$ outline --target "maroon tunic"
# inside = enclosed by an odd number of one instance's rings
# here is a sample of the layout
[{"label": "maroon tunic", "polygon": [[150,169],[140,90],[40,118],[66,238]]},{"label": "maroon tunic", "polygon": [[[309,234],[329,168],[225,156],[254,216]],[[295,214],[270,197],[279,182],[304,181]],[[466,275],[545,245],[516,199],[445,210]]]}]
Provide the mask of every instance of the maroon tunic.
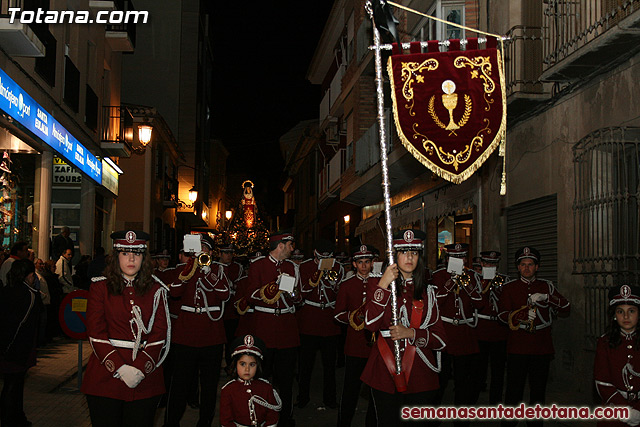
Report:
[{"label": "maroon tunic", "polygon": [[[554,351],[551,334],[552,312],[562,312],[567,313],[571,310],[569,301],[557,291],[551,282],[543,279],[536,279],[530,282],[520,278],[509,282],[505,284],[499,301],[500,319],[508,324],[509,314],[527,305],[529,295],[537,293],[548,294],[548,301],[535,303],[537,312],[534,321],[535,333],[525,331],[523,324],[516,331],[509,329],[507,344],[507,354],[529,354],[536,355],[553,354]],[[528,310],[526,308],[517,313],[525,317]]]},{"label": "maroon tunic", "polygon": [[477,337],[479,341],[493,342],[506,341],[508,333],[508,328],[505,323],[500,320],[498,316],[499,313],[498,304],[503,287],[509,280],[507,276],[496,274],[496,278],[501,277],[502,282],[502,286],[491,285],[492,280],[488,280],[482,279],[481,283],[482,289],[482,296],[485,301],[484,307],[478,311]]},{"label": "maroon tunic", "polygon": [[[421,326],[415,330],[415,340],[399,340],[403,355],[405,347],[412,346],[416,347],[416,352],[407,386],[406,393],[414,393],[439,389],[438,373],[440,368],[439,357],[436,352],[444,349],[446,340],[444,328],[440,319],[433,290],[423,293],[424,308],[422,311]],[[391,324],[391,292],[377,286],[380,278],[369,278],[365,311],[365,325],[368,330],[375,332],[388,329]],[[361,380],[373,388],[388,393],[395,393],[396,389],[393,379],[378,349],[378,345],[374,345],[364,370],[361,376]],[[398,299],[398,308],[399,318],[404,317],[404,322],[408,323],[412,313],[413,295],[413,286],[409,281],[407,288],[403,290],[402,294]],[[376,339],[385,339],[392,353],[394,346],[391,338],[384,338],[380,333]]]},{"label": "maroon tunic", "polygon": [[[143,399],[163,394],[165,390],[162,370],[159,366],[162,351],[168,343],[167,331],[168,327],[166,288],[156,282],[143,297],[136,294],[133,287],[126,287],[121,295],[109,295],[106,277],[93,278],[89,296],[86,323],[88,337],[93,350],[87,366],[81,390],[86,394],[128,401]],[[124,364],[136,367],[146,376],[138,386],[131,389],[120,379],[114,377],[115,372]],[[133,344],[136,338],[132,330],[137,331],[137,327],[131,324],[135,307],[139,308],[144,328],[149,328],[150,319],[155,312],[155,317],[148,334],[143,331],[141,335],[141,342],[146,344],[141,345],[133,361]]]},{"label": "maroon tunic", "polygon": [[471,280],[469,284],[458,291],[458,286],[451,280],[451,274],[447,272],[446,268],[441,268],[433,273],[432,281],[436,289],[437,300],[447,339],[447,353],[455,356],[479,353],[477,333],[475,328],[477,323],[476,310],[482,309],[484,305],[479,288],[479,281],[476,271],[465,269]]},{"label": "maroon tunic", "polygon": [[249,298],[247,294],[247,289],[249,282],[246,275],[237,281],[235,301],[233,302],[234,308],[233,308],[239,315],[239,319],[238,326],[236,330],[235,336],[243,336],[248,334],[255,335],[254,318],[253,314],[255,310],[248,303]]},{"label": "maroon tunic", "polygon": [[262,406],[254,400],[258,398],[265,401],[270,405],[275,406],[280,406],[279,399],[271,384],[265,380],[261,379],[254,379],[250,381],[245,381],[241,379],[236,379],[230,381],[221,388],[220,409],[220,421],[221,427],[236,427],[238,424],[246,426],[252,426],[252,421],[250,411],[250,400],[253,396],[253,405],[257,426],[270,427],[277,425],[279,417],[279,411]]},{"label": "maroon tunic", "polygon": [[[179,283],[178,276],[182,271],[185,265],[184,262],[183,264],[179,264],[175,267],[170,267],[162,271],[156,268],[154,271],[154,275],[155,275],[163,282],[169,286],[174,283]],[[177,318],[180,311],[180,300],[181,299],[169,296],[168,300],[168,304],[170,315],[173,319]]]},{"label": "maroon tunic", "polygon": [[253,320],[256,335],[265,342],[266,347],[280,349],[298,347],[300,343],[297,321],[295,315],[295,304],[299,302],[299,295],[295,299],[289,292],[279,291],[277,281],[280,274],[287,274],[296,278],[295,288],[299,294],[299,277],[298,266],[290,260],[278,261],[270,255],[256,259],[250,266],[248,276],[247,296],[249,296],[248,303],[254,307]]},{"label": "maroon tunic", "polygon": [[238,319],[239,315],[237,311],[233,306],[233,304],[236,300],[237,286],[237,282],[241,279],[243,271],[242,265],[235,261],[230,262],[232,263],[226,264],[222,264],[224,267],[224,271],[226,276],[230,282],[230,299],[226,306],[223,317],[224,320],[234,319]]},{"label": "maroon tunic", "polygon": [[[628,336],[623,336],[620,344],[612,349],[609,345],[609,339],[607,335],[601,336],[598,340],[594,368],[594,375],[595,385],[601,400],[601,405],[625,406],[640,410],[640,400],[638,394],[640,390],[640,377],[631,373],[640,371],[640,349],[635,346],[636,332]],[[608,422],[599,422],[598,425],[616,426],[628,426],[623,421],[610,421]]]},{"label": "maroon tunic", "polygon": [[190,280],[174,282],[171,287],[171,297],[180,298],[180,309],[178,318],[173,321],[172,342],[178,344],[194,347],[204,347],[226,343],[226,337],[223,323],[221,320],[224,304],[229,298],[229,287],[227,278],[224,274],[222,265],[214,262],[210,266],[210,270],[206,275],[199,267]]},{"label": "maroon tunic", "polygon": [[[340,322],[349,325],[344,348],[344,354],[348,356],[364,358],[368,358],[372,348],[368,344],[367,335],[364,327],[357,330],[354,327],[364,326],[364,313],[367,293],[368,279],[356,274],[340,284],[340,288],[337,296],[335,312],[335,319]],[[352,322],[350,322],[351,313],[357,311]]]},{"label": "maroon tunic", "polygon": [[339,284],[344,274],[342,266],[336,262],[332,269],[337,279],[331,280],[327,277],[327,273],[322,273],[319,269],[315,258],[303,262],[299,267],[302,298],[304,303],[297,315],[299,330],[300,334],[326,337],[340,335],[340,327],[334,319],[334,311]]}]

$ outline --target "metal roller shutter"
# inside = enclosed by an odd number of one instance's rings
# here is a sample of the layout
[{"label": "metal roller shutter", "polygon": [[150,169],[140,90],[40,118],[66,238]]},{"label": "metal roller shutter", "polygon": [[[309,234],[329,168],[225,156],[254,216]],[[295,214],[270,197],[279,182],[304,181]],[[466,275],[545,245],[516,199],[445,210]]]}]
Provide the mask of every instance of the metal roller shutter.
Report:
[{"label": "metal roller shutter", "polygon": [[556,286],[558,277],[557,244],[557,195],[553,194],[518,204],[507,208],[507,246],[508,274],[512,277],[518,277],[517,269],[514,262],[516,250],[524,246],[533,247],[540,251],[541,255],[540,267],[537,274],[538,277],[552,281]]}]

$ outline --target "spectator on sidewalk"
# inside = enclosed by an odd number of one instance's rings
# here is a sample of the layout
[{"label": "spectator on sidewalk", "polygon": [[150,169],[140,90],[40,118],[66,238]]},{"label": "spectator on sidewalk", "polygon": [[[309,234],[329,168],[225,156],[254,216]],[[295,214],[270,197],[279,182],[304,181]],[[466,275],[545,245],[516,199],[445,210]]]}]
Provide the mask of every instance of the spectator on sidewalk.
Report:
[{"label": "spectator on sidewalk", "polygon": [[89,255],[82,255],[79,262],[75,265],[73,277],[73,282],[75,286],[81,289],[88,290],[90,283],[90,279],[88,276],[88,269],[91,258]]},{"label": "spectator on sidewalk", "polygon": [[52,241],[52,259],[57,260],[67,249],[71,249],[71,255],[73,258],[74,248],[74,243],[70,237],[70,230],[68,226],[64,226],[59,234],[54,237]]},{"label": "spectator on sidewalk", "polygon": [[78,289],[73,282],[73,273],[71,265],[71,260],[73,253],[71,249],[66,249],[62,254],[56,263],[56,273],[59,277],[59,281],[62,286],[63,293],[66,294]]},{"label": "spectator on sidewalk", "polygon": [[105,269],[107,263],[105,255],[105,250],[102,246],[95,249],[95,255],[93,259],[89,262],[87,271],[87,275],[89,280],[95,277],[102,276]]},{"label": "spectator on sidewalk", "polygon": [[4,377],[4,384],[0,400],[0,415],[2,426],[31,426],[26,417],[23,406],[24,383],[27,370],[36,364],[36,340],[38,328],[38,320],[43,307],[41,298],[38,291],[34,286],[36,279],[34,263],[26,259],[14,261],[8,274],[7,286],[2,287],[0,301],[0,371]]},{"label": "spectator on sidewalk", "polygon": [[47,328],[49,311],[49,307],[51,302],[51,298],[47,282],[44,275],[45,271],[45,264],[41,258],[36,259],[34,264],[39,285],[40,296],[44,305],[40,318],[38,330],[38,346],[44,346],[50,339],[47,335]]},{"label": "spectator on sidewalk", "polygon": [[50,339],[60,336],[62,332],[60,326],[58,313],[61,302],[64,295],[58,276],[55,272],[56,268],[56,263],[52,260],[47,260],[44,264],[45,268],[41,273],[46,281],[50,296],[50,303],[47,309],[47,337]]},{"label": "spectator on sidewalk", "polygon": [[2,282],[2,284],[6,286],[7,282],[7,274],[11,268],[13,262],[19,259],[23,259],[27,258],[29,254],[28,243],[23,241],[15,243],[12,247],[10,252],[10,256],[4,261],[0,267],[0,279]]}]

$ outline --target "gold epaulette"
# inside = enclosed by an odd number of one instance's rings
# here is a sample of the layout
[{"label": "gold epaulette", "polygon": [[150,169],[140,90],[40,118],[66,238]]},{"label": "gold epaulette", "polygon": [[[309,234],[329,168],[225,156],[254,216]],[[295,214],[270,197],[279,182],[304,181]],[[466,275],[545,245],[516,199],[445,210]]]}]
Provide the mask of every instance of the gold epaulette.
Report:
[{"label": "gold epaulette", "polygon": [[[317,270],[317,271],[313,273],[313,274],[309,280],[309,285],[314,288],[318,286],[318,285],[322,279],[324,271],[322,270]],[[314,279],[315,276],[315,281]]]},{"label": "gold epaulette", "polygon": [[272,304],[276,302],[280,297],[284,291],[279,290],[278,284],[275,281],[263,286],[260,290],[260,297],[264,302],[268,304]]},{"label": "gold epaulette", "polygon": [[[238,314],[240,315],[244,315],[248,311],[250,307],[248,303],[247,305],[245,298],[243,297],[234,303],[234,305]],[[242,302],[246,309],[242,310],[240,307]]]}]

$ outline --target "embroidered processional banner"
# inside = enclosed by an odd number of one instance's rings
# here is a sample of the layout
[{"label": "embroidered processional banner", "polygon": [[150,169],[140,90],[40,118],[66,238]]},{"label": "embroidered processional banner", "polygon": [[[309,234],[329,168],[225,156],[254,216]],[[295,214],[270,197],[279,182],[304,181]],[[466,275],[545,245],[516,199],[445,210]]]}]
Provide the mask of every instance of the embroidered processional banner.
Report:
[{"label": "embroidered processional banner", "polygon": [[471,176],[491,154],[499,144],[506,129],[506,112],[505,83],[501,53],[495,47],[489,49],[391,55],[387,67],[390,78],[395,122],[399,136],[406,149],[417,159],[436,174],[458,185]]}]

